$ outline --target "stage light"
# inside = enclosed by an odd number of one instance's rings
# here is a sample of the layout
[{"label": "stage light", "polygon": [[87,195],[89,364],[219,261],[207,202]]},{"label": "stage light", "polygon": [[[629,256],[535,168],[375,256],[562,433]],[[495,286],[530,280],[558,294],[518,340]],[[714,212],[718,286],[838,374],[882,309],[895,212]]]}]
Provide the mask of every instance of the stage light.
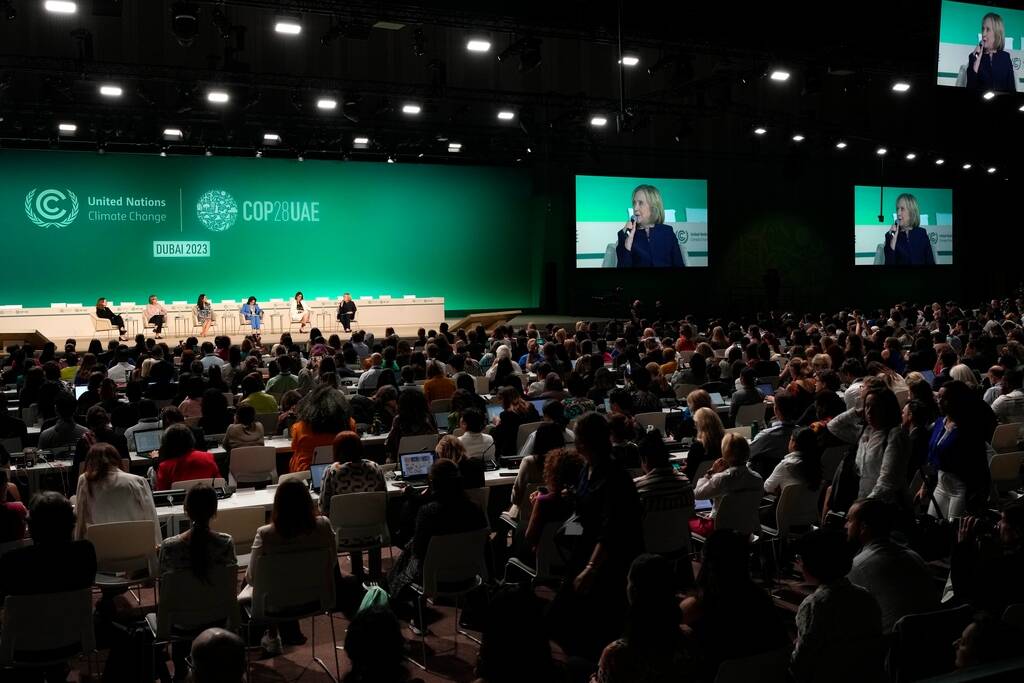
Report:
[{"label": "stage light", "polygon": [[160,149],[162,150],[159,152],[159,156],[162,157],[167,157],[167,151],[165,147]]},{"label": "stage light", "polygon": [[972,164],[970,163],[966,163],[962,165],[962,169],[965,170],[969,170],[972,168]]},{"label": "stage light", "polygon": [[228,93],[224,91],[211,91],[207,93],[207,100],[212,103],[219,104],[223,104],[228,102],[230,98]]},{"label": "stage light", "polygon": [[909,91],[910,87],[911,87],[909,83],[902,81],[898,81],[892,85],[892,91],[899,93],[903,93]]},{"label": "stage light", "polygon": [[317,108],[321,110],[334,110],[337,106],[337,101],[331,98],[321,98],[317,100]]},{"label": "stage light", "polygon": [[199,30],[199,8],[193,3],[180,1],[173,3],[171,11],[171,30],[177,41],[183,47],[191,46],[194,42]]},{"label": "stage light", "polygon": [[935,165],[939,165],[940,166],[944,164],[945,162],[943,158],[937,158],[935,161]]},{"label": "stage light", "polygon": [[792,140],[795,142],[800,142],[804,140],[806,138],[801,134],[796,134],[792,136]]},{"label": "stage light", "polygon": [[179,140],[183,138],[183,134],[181,130],[177,128],[167,128],[163,130],[163,135],[165,139],[175,139]]},{"label": "stage light", "polygon": [[395,160],[393,156],[389,155],[387,157],[387,163],[391,164],[395,163]]},{"label": "stage light", "polygon": [[916,153],[910,152],[905,155],[905,159],[909,161],[912,161],[916,159]]},{"label": "stage light", "polygon": [[275,24],[274,26],[275,32],[287,35],[299,35],[303,29],[299,19],[295,17],[282,15],[275,18]]},{"label": "stage light", "polygon": [[602,116],[595,116],[590,119],[590,124],[595,127],[604,127],[607,123],[607,119]]},{"label": "stage light", "polygon": [[67,122],[61,122],[58,126],[59,132],[65,134],[74,134],[77,130],[77,125],[73,123]]},{"label": "stage light", "polygon": [[846,148],[848,146],[846,142],[839,140],[835,145],[836,148],[841,150]]},{"label": "stage light", "polygon": [[887,154],[887,149],[883,147],[879,147],[878,149],[877,147],[876,154],[879,156],[883,156]]},{"label": "stage light", "polygon": [[623,55],[619,62],[621,64],[626,67],[634,67],[638,65],[640,60],[638,56],[634,55]]},{"label": "stage light", "polygon": [[99,89],[100,94],[104,96],[111,97],[119,97],[123,94],[123,90],[120,86],[112,85],[102,85]]},{"label": "stage light", "polygon": [[992,174],[996,173],[997,170],[996,167],[990,167],[987,169],[987,173]]},{"label": "stage light", "polygon": [[297,155],[297,160],[298,162],[302,162],[304,161],[304,157],[301,153]]},{"label": "stage light", "polygon": [[775,69],[770,75],[771,80],[779,82],[784,82],[788,80],[791,76],[790,72],[779,69]]},{"label": "stage light", "polygon": [[452,153],[456,153],[460,152],[462,147],[462,143],[454,142],[450,142],[448,148],[448,152]]},{"label": "stage light", "polygon": [[991,91],[986,91],[983,95],[983,99],[987,101],[992,99],[996,96],[995,92]]},{"label": "stage light", "polygon": [[264,142],[274,144],[281,142],[281,136],[276,133],[272,133],[268,132],[263,135]]},{"label": "stage light", "polygon": [[405,104],[402,108],[402,112],[406,114],[415,115],[421,113],[421,106],[417,104]]},{"label": "stage light", "polygon": [[255,155],[256,158],[261,158],[263,157],[263,153],[262,150],[256,150]]},{"label": "stage light", "polygon": [[482,39],[472,39],[467,42],[466,47],[467,51],[481,53],[487,52],[491,49],[491,45],[490,41]]},{"label": "stage light", "polygon": [[756,127],[753,132],[757,135],[761,136],[765,135],[767,133],[767,129],[763,127]]},{"label": "stage light", "polygon": [[1024,112],[1024,105],[1022,105],[1019,109],[1019,111]]},{"label": "stage light", "polygon": [[500,120],[506,120],[504,121],[512,120],[515,116],[515,112],[507,110],[503,110],[498,112],[497,117]]},{"label": "stage light", "polygon": [[77,12],[77,3],[63,0],[46,0],[44,7],[48,12],[63,14],[73,14]]},{"label": "stage light", "polygon": [[361,136],[353,138],[353,144],[359,146],[364,146],[368,145],[370,141],[368,137]]},{"label": "stage light", "polygon": [[207,157],[211,157],[213,156],[213,152],[211,147],[207,146],[205,149],[204,154]]}]

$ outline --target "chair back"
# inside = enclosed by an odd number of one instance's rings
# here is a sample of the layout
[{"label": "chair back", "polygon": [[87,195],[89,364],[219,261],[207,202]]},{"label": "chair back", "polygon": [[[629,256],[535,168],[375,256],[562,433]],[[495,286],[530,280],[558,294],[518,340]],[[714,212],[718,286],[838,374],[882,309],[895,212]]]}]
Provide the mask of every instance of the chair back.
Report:
[{"label": "chair back", "polygon": [[398,454],[414,453],[426,451],[431,451],[435,448],[441,435],[435,433],[422,435],[401,437],[398,448]]},{"label": "chair back", "polygon": [[850,448],[845,445],[840,445],[827,448],[823,450],[821,457],[823,481],[831,482],[843,458]]},{"label": "chair back", "polygon": [[430,402],[429,407],[431,413],[447,413],[451,412],[451,399],[435,399]]},{"label": "chair back", "polygon": [[567,572],[566,564],[556,544],[556,535],[562,524],[558,522],[552,522],[544,526],[536,550],[536,581],[541,583],[564,578]]},{"label": "chair back", "polygon": [[172,483],[171,489],[181,489],[187,492],[192,488],[198,485],[203,484],[209,485],[213,488],[224,488],[227,484],[225,479],[221,477],[209,478],[177,481]]},{"label": "chair back", "polygon": [[485,547],[489,534],[488,529],[480,529],[475,531],[433,536],[430,540],[423,563],[422,574],[424,594],[428,596],[463,593],[480,585],[488,576],[485,557]]},{"label": "chair back", "polygon": [[271,623],[294,620],[325,613],[333,609],[336,599],[333,571],[336,558],[330,547],[304,551],[286,552],[255,556],[251,562],[253,581],[252,605],[254,621]]},{"label": "chair back", "polygon": [[794,528],[798,529],[809,527],[818,523],[820,516],[818,510],[819,490],[812,490],[803,484],[789,484],[783,488],[776,505],[776,516],[777,528],[781,536],[790,533]]},{"label": "chair back", "polygon": [[936,647],[936,643],[951,643],[960,637],[964,629],[973,619],[973,608],[967,604],[957,608],[913,615],[905,615],[894,624],[888,663],[890,678],[893,683],[905,683],[940,675],[954,669],[954,649],[950,647]]},{"label": "chair back", "polygon": [[532,422],[521,424],[518,429],[516,443],[516,455],[520,452],[525,445],[530,435],[536,431],[543,424],[540,420],[535,422]]},{"label": "chair back", "polygon": [[276,456],[276,449],[271,446],[250,446],[246,447],[236,447],[231,450],[229,460],[229,480],[232,485],[248,483],[262,483],[267,482],[276,483],[277,479]]},{"label": "chair back", "polygon": [[154,543],[154,522],[150,520],[141,520],[88,525],[86,529],[86,537],[94,546],[97,555],[97,571],[111,573],[130,572],[145,570],[155,576],[157,564],[157,553]]},{"label": "chair back", "polygon": [[278,413],[258,413],[256,416],[257,420],[263,425],[264,430],[264,434],[268,436],[276,433],[277,426],[279,417]]},{"label": "chair back", "polygon": [[1016,603],[1007,606],[1002,615],[1003,622],[1018,630],[1024,628],[1024,603]]},{"label": "chair back", "polygon": [[314,449],[312,464],[330,464],[334,462],[334,449],[333,445],[322,445],[324,446],[319,446]]},{"label": "chair back", "polygon": [[23,448],[22,440],[19,436],[10,438],[0,439],[0,445],[9,453],[17,453],[22,452]]},{"label": "chair back", "polygon": [[0,634],[0,665],[15,667],[38,667],[63,663],[83,653],[91,653],[95,648],[95,635],[93,625],[93,604],[91,587],[74,591],[16,596],[8,595],[4,602],[4,627]]},{"label": "chair back", "polygon": [[308,484],[311,478],[311,472],[308,470],[304,470],[298,472],[288,473],[280,475],[277,482],[278,486],[287,481],[296,480],[305,482]]},{"label": "chair back", "polygon": [[731,529],[746,533],[757,533],[761,530],[758,513],[763,491],[752,489],[748,491],[738,491],[730,492],[719,499],[715,519],[715,529]]},{"label": "chair back", "polygon": [[101,332],[109,331],[114,329],[111,320],[107,318],[100,318],[90,312],[90,317],[93,323],[94,331]]},{"label": "chair back", "polygon": [[1017,446],[1020,435],[1021,429],[1024,428],[1024,423],[1015,423],[1001,424],[997,426],[992,436],[991,445],[996,452],[1008,452],[1017,450]]},{"label": "chair back", "polygon": [[[330,521],[338,540],[339,551],[379,546],[385,544],[390,545],[390,538],[387,520],[387,491],[374,491],[368,492],[340,494],[332,497],[330,503]],[[373,537],[374,542],[366,544],[355,544],[351,541]]]},{"label": "chair back", "polygon": [[40,414],[39,404],[34,403],[27,406],[21,410],[21,419],[25,422],[26,426],[37,426],[39,422]]},{"label": "chair back", "polygon": [[790,654],[790,648],[785,648],[746,657],[721,661],[713,683],[787,683],[790,679],[788,673]]},{"label": "chair back", "polygon": [[660,411],[655,412],[648,412],[635,415],[635,421],[645,428],[652,427],[659,430],[664,436],[666,433],[666,414]]},{"label": "chair back", "polygon": [[671,555],[689,552],[690,546],[690,531],[688,523],[690,508],[675,508],[675,509],[647,511],[643,519],[643,530],[646,552],[662,555]]},{"label": "chair back", "polygon": [[210,627],[219,626],[235,632],[241,623],[237,595],[237,565],[212,567],[206,581],[197,578],[190,570],[179,571],[161,575],[159,581],[160,600],[158,604],[156,638],[160,640],[184,633],[195,634]]},{"label": "chair back", "polygon": [[1020,480],[1021,465],[1024,460],[1024,451],[1016,452],[996,452],[989,461],[991,481],[997,492],[1001,492],[1015,488]]},{"label": "chair back", "polygon": [[474,377],[475,391],[479,395],[488,394],[490,389],[488,377],[484,376]]},{"label": "chair back", "polygon": [[752,437],[752,430],[750,426],[741,426],[728,428],[724,429],[725,433],[733,433],[743,437],[745,440],[750,441]]},{"label": "chair back", "polygon": [[235,401],[235,394],[232,392],[222,392],[229,407],[233,406]]},{"label": "chair back", "polygon": [[697,468],[694,474],[694,481],[698,480],[704,476],[710,469],[714,462],[710,459],[706,459],[697,464]]},{"label": "chair back", "polygon": [[679,400],[685,400],[688,396],[691,393],[699,388],[696,384],[679,384],[674,387],[675,396]]},{"label": "chair back", "polygon": [[245,507],[219,510],[217,514],[211,521],[211,530],[231,535],[237,555],[244,555],[250,553],[253,541],[259,528],[266,524],[266,510],[262,507]]},{"label": "chair back", "polygon": [[763,403],[759,403],[743,405],[738,408],[735,420],[735,426],[749,426],[755,421],[764,424],[765,411],[765,407]]},{"label": "chair back", "polygon": [[485,486],[483,487],[466,489],[465,494],[469,500],[481,508],[485,518],[489,519],[488,512],[490,489]]}]

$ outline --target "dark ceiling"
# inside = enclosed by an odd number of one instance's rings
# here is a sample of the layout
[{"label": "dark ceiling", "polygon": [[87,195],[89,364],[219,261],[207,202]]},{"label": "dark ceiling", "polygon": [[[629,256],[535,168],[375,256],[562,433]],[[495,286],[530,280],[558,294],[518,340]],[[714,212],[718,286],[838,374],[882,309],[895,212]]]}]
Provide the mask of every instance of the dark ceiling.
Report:
[{"label": "dark ceiling", "polygon": [[[198,8],[198,31],[191,45],[183,45],[172,31],[172,0],[82,0],[76,15],[60,16],[43,11],[42,0],[0,0],[0,145],[158,151],[164,127],[180,127],[186,135],[170,152],[254,154],[267,130],[281,134],[282,143],[265,154],[381,158],[386,154],[477,163],[514,163],[539,158],[570,162],[607,151],[645,158],[681,154],[739,159],[752,154],[833,154],[837,138],[849,141],[848,155],[873,156],[878,145],[887,146],[894,160],[913,150],[921,164],[936,156],[1013,173],[1021,151],[1022,94],[985,102],[972,93],[935,86],[939,0],[842,3],[628,3],[557,0],[546,2],[274,2],[258,0],[184,3]],[[283,12],[301,17],[302,35],[288,38],[273,32],[274,17]],[[488,54],[468,54],[465,40],[480,35],[494,45]],[[204,100],[209,87],[226,88],[232,102],[219,107]],[[123,86],[124,96],[113,102],[98,95],[98,85],[109,82]],[[641,58],[638,67],[620,70],[617,62],[620,45]],[[325,114],[315,107],[316,98],[327,93],[339,100],[339,109]],[[56,124],[67,119],[79,125],[75,137],[58,140]],[[777,65],[794,75],[782,86],[765,77]],[[415,101],[424,107],[416,118],[402,114],[401,105]],[[911,82],[911,91],[899,96],[890,90],[895,79]],[[352,139],[361,134],[372,139],[368,150],[352,149]],[[604,114],[610,123],[601,130],[588,125],[593,114]],[[495,119],[499,107],[516,111],[509,123]],[[457,158],[446,151],[450,140],[464,144]],[[750,133],[757,124],[769,128],[763,139]],[[796,132],[806,137],[797,147],[790,138]],[[12,7],[17,16],[4,21],[4,11]]]}]

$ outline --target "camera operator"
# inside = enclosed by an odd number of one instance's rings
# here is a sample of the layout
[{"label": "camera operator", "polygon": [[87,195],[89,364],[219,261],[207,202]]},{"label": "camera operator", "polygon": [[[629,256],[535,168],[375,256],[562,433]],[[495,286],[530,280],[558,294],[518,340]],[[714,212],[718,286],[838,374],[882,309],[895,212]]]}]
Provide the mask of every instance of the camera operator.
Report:
[{"label": "camera operator", "polygon": [[1019,580],[1024,573],[1024,502],[1016,501],[1007,506],[994,524],[983,518],[968,516],[961,519],[957,543],[951,558],[951,577],[955,596],[976,608],[1001,614],[1007,605],[1024,602],[1024,584]]}]

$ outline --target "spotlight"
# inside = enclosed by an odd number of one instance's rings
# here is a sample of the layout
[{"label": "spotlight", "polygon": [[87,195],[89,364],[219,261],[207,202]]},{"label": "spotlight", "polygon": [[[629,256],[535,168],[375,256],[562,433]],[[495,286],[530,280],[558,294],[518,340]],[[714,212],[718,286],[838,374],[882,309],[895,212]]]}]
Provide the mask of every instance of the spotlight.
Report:
[{"label": "spotlight", "polygon": [[883,156],[887,154],[887,149],[883,147],[879,147],[878,149],[877,147],[876,154],[879,156]]},{"label": "spotlight", "polygon": [[506,121],[511,120],[515,117],[515,112],[507,110],[503,110],[498,112],[497,119]]},{"label": "spotlight", "polygon": [[177,128],[165,128],[163,132],[164,138],[170,140],[179,140],[183,138],[183,134],[181,130]]},{"label": "spotlight", "polygon": [[779,82],[783,82],[788,81],[791,75],[787,70],[777,69],[772,71],[770,75],[771,80]]},{"label": "spotlight", "polygon": [[199,28],[199,7],[191,2],[178,1],[172,5],[171,14],[172,32],[180,45],[184,47],[192,46],[197,36]]},{"label": "spotlight", "polygon": [[761,136],[765,135],[767,133],[767,129],[763,127],[756,127],[753,132],[757,135]]},{"label": "spotlight", "polygon": [[619,63],[625,67],[636,67],[639,63],[639,57],[633,54],[623,55],[619,62]]},{"label": "spotlight", "polygon": [[412,103],[403,105],[402,110],[403,113],[411,115],[418,115],[421,111],[421,106],[417,104],[410,104]]},{"label": "spotlight", "polygon": [[102,85],[99,89],[100,94],[104,96],[111,97],[119,97],[123,94],[123,90],[120,86],[112,85]]},{"label": "spotlight", "polygon": [[792,140],[795,142],[800,142],[804,140],[806,138],[801,134],[796,134],[792,136]]},{"label": "spotlight", "polygon": [[909,161],[912,161],[916,159],[916,153],[910,152],[905,155],[905,159]]},{"label": "spotlight", "polygon": [[334,110],[337,106],[337,100],[330,98],[321,98],[317,100],[317,108],[321,110],[328,110],[326,111]]},{"label": "spotlight", "polygon": [[839,140],[835,145],[836,149],[841,149],[839,150],[845,149],[848,145],[845,141]]},{"label": "spotlight", "polygon": [[935,161],[935,165],[939,165],[940,166],[944,164],[945,162],[943,158],[937,158]]},{"label": "spotlight", "polygon": [[52,13],[65,14],[73,14],[77,12],[77,4],[78,3],[60,0],[46,0],[44,3],[45,10]]},{"label": "spotlight", "polygon": [[595,127],[604,127],[607,123],[607,118],[603,116],[595,116],[590,119],[590,124]]},{"label": "spotlight", "polygon": [[77,130],[77,126],[75,123],[65,122],[61,122],[58,126],[59,132],[63,134],[70,135],[74,134]]},{"label": "spotlight", "polygon": [[302,30],[302,25],[297,17],[281,15],[275,18],[275,23],[274,28],[277,33],[288,35],[299,35]]},{"label": "spotlight", "polygon": [[910,86],[909,82],[899,81],[892,84],[892,91],[899,93],[903,93],[909,91]]},{"label": "spotlight", "polygon": [[470,39],[466,45],[466,49],[471,52],[483,53],[487,52],[491,49],[491,45],[490,41],[483,39]]},{"label": "spotlight", "polygon": [[996,96],[995,92],[991,91],[987,91],[982,95],[983,99],[987,101],[992,99]]},{"label": "spotlight", "polygon": [[209,91],[207,94],[207,100],[212,103],[217,104],[223,104],[228,102],[230,98],[228,93],[224,91]]},{"label": "spotlight", "polygon": [[969,170],[972,168],[972,164],[970,163],[965,163],[962,165],[962,169],[965,170]]}]

